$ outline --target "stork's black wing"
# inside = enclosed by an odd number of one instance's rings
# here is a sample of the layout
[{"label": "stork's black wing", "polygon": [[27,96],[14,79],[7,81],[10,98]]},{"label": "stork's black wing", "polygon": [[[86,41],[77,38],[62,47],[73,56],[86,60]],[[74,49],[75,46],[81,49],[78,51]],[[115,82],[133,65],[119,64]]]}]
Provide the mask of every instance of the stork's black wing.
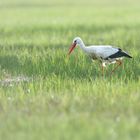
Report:
[{"label": "stork's black wing", "polygon": [[132,58],[132,56],[131,56],[127,53],[126,52],[121,50],[122,49],[118,49],[118,52],[115,53],[111,55],[104,59],[107,59],[105,60],[109,59],[113,59],[117,58],[124,57]]}]

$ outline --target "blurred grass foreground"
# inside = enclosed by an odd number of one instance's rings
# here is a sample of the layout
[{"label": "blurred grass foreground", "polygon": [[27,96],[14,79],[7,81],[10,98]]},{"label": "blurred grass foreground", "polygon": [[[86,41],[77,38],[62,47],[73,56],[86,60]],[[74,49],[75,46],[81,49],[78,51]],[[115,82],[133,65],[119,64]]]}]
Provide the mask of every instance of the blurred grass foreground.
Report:
[{"label": "blurred grass foreground", "polygon": [[[27,139],[32,140],[44,139],[53,140],[118,140],[140,140],[140,60],[140,29],[140,0],[93,0],[85,1],[79,0],[75,1],[61,0],[53,0],[49,1],[45,0],[5,0],[0,2],[0,92],[0,140],[23,140]],[[117,70],[110,79],[109,72],[114,66],[109,66],[106,70],[106,75],[102,79],[99,63],[93,62],[77,47],[69,59],[66,57],[70,45],[75,36],[80,36],[86,44],[109,44],[124,49],[133,56],[132,60],[125,59],[122,67]]]}]

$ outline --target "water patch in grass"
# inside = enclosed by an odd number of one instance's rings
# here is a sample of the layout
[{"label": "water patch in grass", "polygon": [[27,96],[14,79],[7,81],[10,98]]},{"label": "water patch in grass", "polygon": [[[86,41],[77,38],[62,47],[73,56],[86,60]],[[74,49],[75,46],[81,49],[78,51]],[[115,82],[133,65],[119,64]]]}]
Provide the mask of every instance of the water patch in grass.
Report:
[{"label": "water patch in grass", "polygon": [[16,77],[10,77],[12,76],[8,77],[4,78],[5,79],[0,80],[0,86],[13,86],[19,84],[23,82],[29,82],[33,79],[26,76],[21,75]]}]

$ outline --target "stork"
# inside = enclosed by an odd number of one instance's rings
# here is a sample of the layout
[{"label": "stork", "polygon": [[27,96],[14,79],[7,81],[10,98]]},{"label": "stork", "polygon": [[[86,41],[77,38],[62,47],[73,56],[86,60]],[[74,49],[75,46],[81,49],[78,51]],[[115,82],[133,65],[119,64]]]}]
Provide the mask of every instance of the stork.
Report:
[{"label": "stork", "polygon": [[119,48],[114,47],[110,45],[97,45],[85,46],[85,45],[81,38],[79,37],[75,37],[71,46],[69,50],[68,55],[72,54],[71,53],[77,45],[87,54],[92,58],[90,59],[97,60],[100,62],[101,62],[102,71],[102,75],[104,75],[104,67],[106,67],[106,65],[114,63],[117,63],[116,67],[111,71],[111,76],[113,72],[120,66],[121,66],[122,62],[122,60],[124,57],[131,58],[133,57],[131,56],[127,53],[121,49]]}]

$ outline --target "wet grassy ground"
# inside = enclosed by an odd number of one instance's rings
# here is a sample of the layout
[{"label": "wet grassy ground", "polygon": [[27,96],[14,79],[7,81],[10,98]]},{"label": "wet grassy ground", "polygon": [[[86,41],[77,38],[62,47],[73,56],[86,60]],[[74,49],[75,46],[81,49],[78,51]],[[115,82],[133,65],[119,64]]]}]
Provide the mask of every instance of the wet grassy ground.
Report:
[{"label": "wet grassy ground", "polygon": [[[107,0],[103,2],[99,1],[91,1],[87,2],[81,1],[53,1],[49,2],[43,1],[8,1],[0,2],[0,49],[0,102],[0,138],[3,139],[60,139],[74,140],[97,139],[105,140],[112,139],[126,140],[131,139],[139,140],[140,136],[140,112],[139,114],[140,106],[140,70],[139,41],[140,31],[139,32],[140,24],[140,10],[138,1],[115,1]],[[108,66],[104,79],[101,75],[100,65],[96,62],[94,63],[77,47],[72,55],[68,60],[67,55],[70,44],[75,36],[80,36],[87,45],[92,44],[110,44],[122,48],[132,55],[134,59],[125,59],[122,67],[117,70],[110,79],[109,72],[114,66]]]}]

